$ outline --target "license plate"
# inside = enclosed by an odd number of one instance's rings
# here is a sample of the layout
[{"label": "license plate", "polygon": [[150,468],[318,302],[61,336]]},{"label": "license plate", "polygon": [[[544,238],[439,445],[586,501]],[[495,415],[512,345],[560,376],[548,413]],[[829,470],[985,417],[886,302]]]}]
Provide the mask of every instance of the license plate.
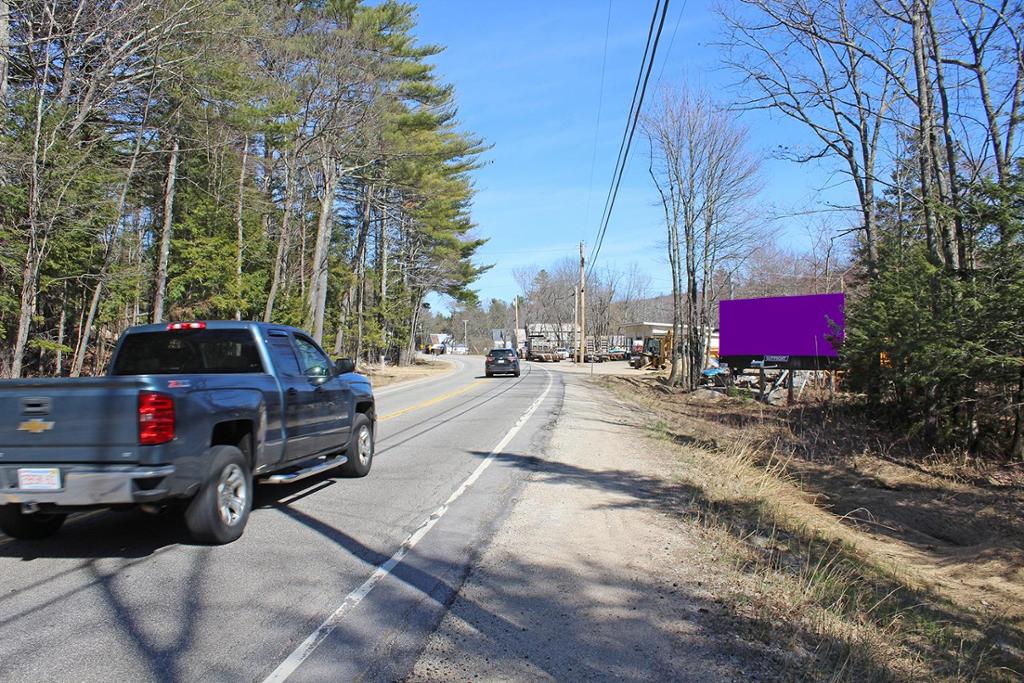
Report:
[{"label": "license plate", "polygon": [[504,360],[496,360],[497,364],[504,364],[507,362]]},{"label": "license plate", "polygon": [[19,468],[17,472],[18,480],[18,488],[22,490],[33,491],[49,491],[61,489],[60,472],[59,468]]}]

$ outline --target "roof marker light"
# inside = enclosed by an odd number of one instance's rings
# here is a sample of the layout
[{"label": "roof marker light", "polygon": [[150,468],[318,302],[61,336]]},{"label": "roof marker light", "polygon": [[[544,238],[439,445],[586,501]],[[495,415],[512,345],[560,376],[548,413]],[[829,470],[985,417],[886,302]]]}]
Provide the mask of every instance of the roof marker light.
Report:
[{"label": "roof marker light", "polygon": [[177,322],[169,323],[167,327],[167,331],[178,330],[187,330],[206,329],[206,323],[202,321],[198,321],[196,322]]}]

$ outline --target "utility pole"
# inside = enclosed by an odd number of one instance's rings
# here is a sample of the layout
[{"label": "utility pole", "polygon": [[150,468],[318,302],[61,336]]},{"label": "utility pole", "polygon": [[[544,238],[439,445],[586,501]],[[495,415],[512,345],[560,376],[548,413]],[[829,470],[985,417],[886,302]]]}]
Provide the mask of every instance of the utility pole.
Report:
[{"label": "utility pole", "polygon": [[580,342],[579,363],[585,363],[586,339],[586,316],[585,267],[584,242],[580,241],[580,273],[579,296],[580,336]]},{"label": "utility pole", "polygon": [[574,350],[572,356],[574,363],[578,361],[578,354],[580,333],[579,322],[579,291],[578,286],[574,286],[574,317],[573,340],[573,346]]},{"label": "utility pole", "polygon": [[468,345],[468,319],[464,319],[464,345],[468,353],[469,348]]},{"label": "utility pole", "polygon": [[513,342],[516,355],[518,356],[519,352],[519,341],[518,337],[519,323],[519,307],[518,303],[519,297],[517,294],[514,298],[515,324],[513,332]]}]

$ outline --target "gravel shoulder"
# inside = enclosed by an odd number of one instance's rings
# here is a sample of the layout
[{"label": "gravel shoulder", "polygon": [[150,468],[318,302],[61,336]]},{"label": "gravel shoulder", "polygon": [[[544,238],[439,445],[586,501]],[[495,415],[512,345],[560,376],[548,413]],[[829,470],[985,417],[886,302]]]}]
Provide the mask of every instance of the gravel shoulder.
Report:
[{"label": "gravel shoulder", "polygon": [[697,549],[698,538],[664,508],[679,492],[673,481],[675,462],[670,447],[644,433],[641,415],[582,378],[566,376],[565,402],[546,453],[509,453],[504,458],[530,459],[535,472],[503,525],[475,564],[469,577],[420,656],[409,680],[424,681],[480,678],[488,680],[694,680],[711,681],[771,679],[780,668],[771,647],[738,638],[721,608],[713,583],[716,570]]}]

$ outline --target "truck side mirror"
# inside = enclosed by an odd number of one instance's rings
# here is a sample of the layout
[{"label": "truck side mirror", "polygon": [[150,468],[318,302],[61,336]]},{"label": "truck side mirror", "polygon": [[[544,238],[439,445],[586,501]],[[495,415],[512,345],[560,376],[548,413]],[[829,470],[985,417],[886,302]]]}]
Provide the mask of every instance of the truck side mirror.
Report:
[{"label": "truck side mirror", "polygon": [[356,363],[354,359],[348,358],[340,358],[335,363],[335,373],[339,375],[347,374],[355,371],[356,367]]}]

